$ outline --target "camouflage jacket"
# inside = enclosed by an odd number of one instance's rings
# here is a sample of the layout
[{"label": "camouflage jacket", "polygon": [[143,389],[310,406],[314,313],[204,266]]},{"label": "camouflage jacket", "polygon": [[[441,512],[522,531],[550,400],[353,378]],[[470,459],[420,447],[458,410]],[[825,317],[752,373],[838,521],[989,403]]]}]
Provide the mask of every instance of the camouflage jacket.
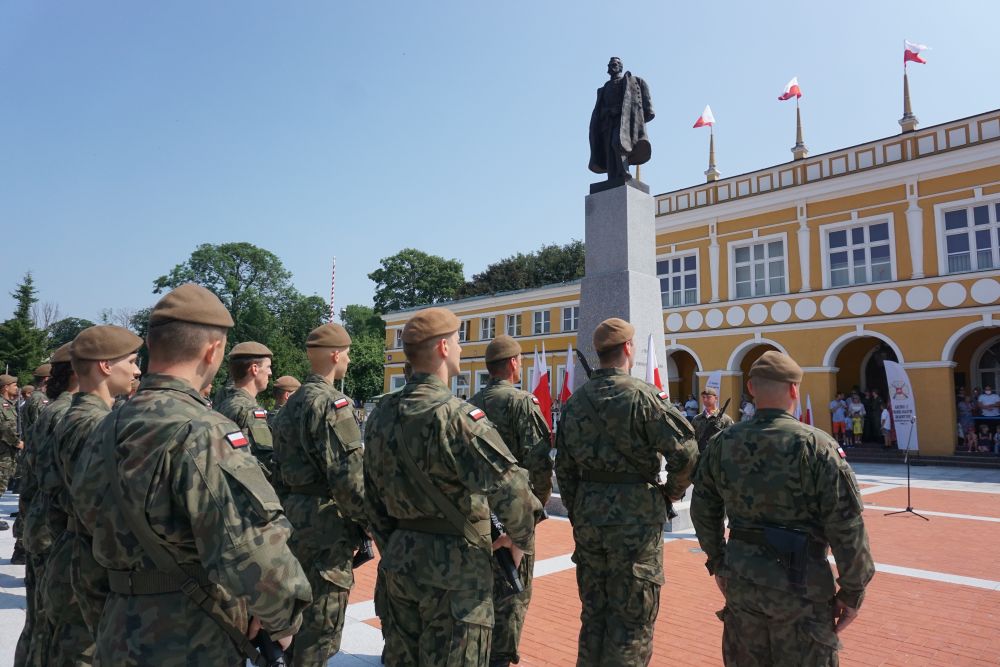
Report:
[{"label": "camouflage jacket", "polygon": [[719,411],[709,417],[703,409],[694,419],[692,423],[694,430],[696,440],[698,444],[699,452],[703,452],[705,448],[713,437],[734,423],[733,419],[726,414]]},{"label": "camouflage jacket", "polygon": [[284,406],[283,405],[279,406],[275,405],[272,409],[267,412],[267,424],[269,428],[273,431],[275,427],[275,421],[281,410]]},{"label": "camouflage jacket", "polygon": [[17,453],[17,444],[19,440],[18,427],[17,409],[14,402],[4,399],[0,399],[0,456],[10,456]]},{"label": "camouflage jacket", "polygon": [[36,423],[41,412],[49,403],[49,400],[42,390],[36,390],[21,408],[21,417],[20,422],[21,436],[27,446],[30,441],[32,427]]},{"label": "camouflage jacket", "polygon": [[[76,529],[92,536],[95,519],[93,512],[100,499],[87,497],[82,503],[77,500],[79,492],[92,487],[86,478],[79,475],[83,467],[88,464],[99,444],[88,440],[98,425],[111,411],[102,398],[92,394],[81,392],[74,395],[70,406],[56,429],[57,457],[63,482],[68,491],[68,497],[70,508],[76,520]],[[81,513],[83,508],[88,508],[89,513],[85,522]]]},{"label": "camouflage jacket", "polygon": [[472,397],[469,402],[483,410],[521,467],[528,471],[533,491],[543,506],[547,503],[552,491],[552,460],[549,455],[551,448],[551,433],[538,405],[538,399],[528,392],[515,388],[509,381],[491,379],[485,388]]},{"label": "camouflage jacket", "polygon": [[271,430],[267,422],[267,412],[257,404],[256,399],[250,396],[248,392],[243,389],[232,388],[220,402],[214,403],[213,408],[217,411],[237,424],[250,441],[250,449],[269,475],[273,469],[273,443]]},{"label": "camouflage jacket", "polygon": [[365,456],[365,501],[372,529],[382,555],[382,568],[409,576],[431,587],[448,590],[474,590],[488,597],[493,584],[491,551],[471,544],[462,536],[397,529],[397,521],[405,519],[446,519],[414,479],[399,456],[404,446],[418,467],[471,524],[488,519],[491,509],[505,525],[513,542],[530,554],[533,550],[535,520],[542,507],[531,491],[528,479],[482,410],[454,396],[437,376],[417,372],[401,390],[384,397],[366,422],[367,438]]},{"label": "camouflage jacket", "polygon": [[[312,599],[307,577],[286,544],[292,529],[259,466],[247,450],[248,441],[235,424],[207,407],[206,401],[187,383],[166,375],[146,375],[134,398],[101,422],[86,443],[73,482],[77,513],[93,528],[93,556],[105,569],[118,571],[155,570],[155,564],[136,539],[120,507],[111,484],[118,484],[125,504],[141,508],[150,526],[172,558],[188,571],[202,572],[210,582],[202,588],[217,601],[236,627],[246,629],[250,616],[256,616],[273,637],[284,637],[298,630],[303,609]],[[143,664],[180,664],[182,657],[197,655],[204,664],[229,664],[238,654],[226,635],[184,594],[180,592],[157,595],[110,596],[103,614],[111,630],[98,640],[98,653],[104,662],[124,665],[126,656]],[[115,460],[110,470],[105,455],[107,439],[113,439]]]},{"label": "camouflage jacket", "polygon": [[24,501],[28,504],[24,522],[24,546],[30,553],[40,554],[47,552],[57,537],[65,530],[67,523],[68,494],[65,490],[56,460],[56,428],[70,408],[73,395],[69,392],[63,392],[43,410],[33,428],[33,434],[30,447],[26,452],[24,460],[26,471],[24,477],[28,498]]},{"label": "camouflage jacket", "polygon": [[[850,606],[858,608],[874,568],[862,515],[863,506],[855,476],[837,443],[826,433],[800,422],[786,412],[773,409],[759,410],[751,421],[734,424],[711,442],[703,455],[697,471],[690,514],[701,546],[708,557],[709,570],[723,575],[734,574],[770,588],[801,594],[801,590],[793,589],[783,568],[776,562],[767,547],[736,540],[724,541],[724,517],[729,516],[730,527],[757,528],[763,525],[776,525],[808,531],[816,541],[829,543],[839,572],[839,597]],[[807,567],[805,597],[826,601],[834,596],[834,579],[825,558],[813,553]]]},{"label": "camouflage jacket", "polygon": [[[661,466],[661,457],[665,458],[668,475],[665,491],[672,498],[681,497],[688,485],[699,454],[690,424],[669,402],[667,394],[619,369],[597,369],[586,383],[570,397],[563,410],[556,440],[557,455],[555,469],[562,499],[572,521],[587,525],[662,524],[666,519],[666,508],[661,490],[653,484]],[[584,471],[638,474],[651,483],[613,484],[581,480]]]}]

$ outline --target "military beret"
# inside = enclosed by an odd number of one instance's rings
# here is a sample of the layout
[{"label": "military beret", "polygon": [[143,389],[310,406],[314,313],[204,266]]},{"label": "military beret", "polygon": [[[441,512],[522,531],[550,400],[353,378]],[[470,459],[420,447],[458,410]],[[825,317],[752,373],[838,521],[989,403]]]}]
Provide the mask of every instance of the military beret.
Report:
[{"label": "military beret", "polygon": [[594,347],[597,352],[602,352],[629,341],[634,337],[635,330],[633,326],[628,322],[619,318],[609,318],[600,323],[593,334],[593,343]]},{"label": "military beret", "polygon": [[250,341],[240,343],[234,346],[229,353],[229,358],[248,357],[273,357],[273,353],[264,345],[260,343]]},{"label": "military beret", "polygon": [[307,337],[306,347],[341,348],[349,347],[352,343],[352,339],[344,327],[335,323],[327,323],[312,330]]},{"label": "military beret", "polygon": [[69,363],[71,360],[71,356],[72,342],[68,342],[58,348],[53,354],[50,359],[51,363]]},{"label": "military beret", "polygon": [[33,372],[33,377],[50,377],[51,373],[51,363],[45,363],[36,368]]},{"label": "military beret", "polygon": [[450,310],[440,307],[433,307],[420,310],[411,317],[404,326],[402,336],[403,344],[418,344],[436,337],[444,337],[457,331],[461,324],[457,316]]},{"label": "military beret", "polygon": [[718,396],[717,390],[713,387],[706,387],[701,391],[701,395],[705,395]]},{"label": "military beret", "polygon": [[287,376],[282,376],[275,380],[273,384],[274,388],[284,391],[294,392],[302,385],[295,377],[286,375]]},{"label": "military beret", "polygon": [[485,358],[486,364],[495,361],[512,358],[522,353],[522,350],[518,342],[513,338],[507,335],[501,335],[496,338],[486,347]]},{"label": "military beret", "polygon": [[13,383],[17,383],[17,378],[13,376],[6,374],[2,374],[4,375],[0,375],[0,387],[4,387],[8,385]]},{"label": "military beret", "polygon": [[234,327],[234,322],[229,312],[216,295],[204,287],[188,282],[176,288],[159,300],[150,314],[149,325],[154,326],[174,321],[228,328]]},{"label": "military beret", "polygon": [[800,383],[803,376],[803,372],[800,366],[789,356],[779,352],[772,350],[766,352],[750,367],[749,378],[757,377],[781,382]]},{"label": "military beret", "polygon": [[71,355],[74,360],[96,361],[117,359],[137,351],[143,345],[143,339],[124,328],[112,325],[95,325],[81,331],[73,341]]},{"label": "military beret", "polygon": [[25,393],[31,393],[35,391],[36,387],[31,384],[29,384],[22,387],[22,392]]}]

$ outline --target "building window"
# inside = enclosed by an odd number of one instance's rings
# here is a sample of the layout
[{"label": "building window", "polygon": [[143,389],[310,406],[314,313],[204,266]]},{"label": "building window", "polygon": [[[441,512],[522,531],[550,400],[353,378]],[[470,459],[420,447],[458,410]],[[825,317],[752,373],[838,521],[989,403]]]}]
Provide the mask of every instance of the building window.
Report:
[{"label": "building window", "polygon": [[453,393],[460,398],[467,399],[469,398],[470,372],[462,372],[453,377]]},{"label": "building window", "polygon": [[402,329],[395,329],[395,333],[394,348],[401,348],[403,344],[402,339]]},{"label": "building window", "polygon": [[660,281],[662,304],[663,308],[687,305],[693,305],[697,303],[697,254],[690,254],[679,257],[673,257],[657,261],[657,273]]},{"label": "building window", "polygon": [[399,375],[394,375],[390,377],[390,391],[395,391],[402,388],[406,383],[405,376],[401,374]]},{"label": "building window", "polygon": [[572,306],[562,308],[562,331],[574,331],[578,329],[579,323],[579,306]]},{"label": "building window", "polygon": [[892,244],[889,221],[873,223],[840,228],[829,231],[827,236],[828,254],[828,279],[829,287],[841,287],[889,281],[893,279],[892,270]]},{"label": "building window", "polygon": [[975,370],[975,377],[978,377],[978,387],[982,388],[989,386],[993,389],[995,393],[998,391],[997,383],[1000,376],[1000,342],[995,342],[983,352]]},{"label": "building window", "polygon": [[481,319],[481,333],[480,340],[492,340],[495,336],[495,317],[485,317]]},{"label": "building window", "polygon": [[506,315],[505,330],[507,336],[516,337],[520,335],[520,327],[521,315],[519,314],[510,314]]},{"label": "building window", "polygon": [[548,310],[533,311],[533,334],[537,335],[549,333],[551,329],[551,312]]},{"label": "building window", "polygon": [[944,212],[944,233],[945,249],[948,273],[986,270],[1000,266],[998,235],[1000,216],[1000,203],[982,204]]},{"label": "building window", "polygon": [[476,376],[476,393],[484,389],[489,381],[489,373],[486,371],[477,371]]},{"label": "building window", "polygon": [[460,322],[460,326],[458,330],[459,338],[459,342],[467,342],[470,338],[470,330],[471,320],[464,320]]},{"label": "building window", "polygon": [[776,239],[733,248],[733,273],[736,298],[758,297],[786,293],[785,273],[784,240]]}]

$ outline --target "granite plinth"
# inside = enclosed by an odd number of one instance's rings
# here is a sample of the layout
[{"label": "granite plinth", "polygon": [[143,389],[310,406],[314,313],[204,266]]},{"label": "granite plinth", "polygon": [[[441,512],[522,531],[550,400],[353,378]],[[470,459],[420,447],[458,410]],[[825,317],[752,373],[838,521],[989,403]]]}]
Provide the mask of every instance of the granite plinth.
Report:
[{"label": "granite plinth", "polygon": [[625,185],[635,188],[648,195],[650,191],[649,185],[630,176],[628,177],[623,177],[590,184],[590,194],[594,194],[619,187]]}]

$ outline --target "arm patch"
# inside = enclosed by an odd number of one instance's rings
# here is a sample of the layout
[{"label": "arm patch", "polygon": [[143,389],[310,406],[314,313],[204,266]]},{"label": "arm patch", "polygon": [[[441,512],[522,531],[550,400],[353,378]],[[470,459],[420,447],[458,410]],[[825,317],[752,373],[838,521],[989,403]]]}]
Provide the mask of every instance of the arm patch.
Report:
[{"label": "arm patch", "polygon": [[227,440],[234,449],[245,447],[249,445],[249,441],[242,431],[237,431],[235,432],[229,433],[225,436]]},{"label": "arm patch", "polygon": [[338,399],[334,403],[334,407],[338,410],[348,406],[351,402],[346,397]]},{"label": "arm patch", "polygon": [[475,408],[467,413],[470,418],[475,422],[477,422],[486,417],[486,413],[479,408]]}]

